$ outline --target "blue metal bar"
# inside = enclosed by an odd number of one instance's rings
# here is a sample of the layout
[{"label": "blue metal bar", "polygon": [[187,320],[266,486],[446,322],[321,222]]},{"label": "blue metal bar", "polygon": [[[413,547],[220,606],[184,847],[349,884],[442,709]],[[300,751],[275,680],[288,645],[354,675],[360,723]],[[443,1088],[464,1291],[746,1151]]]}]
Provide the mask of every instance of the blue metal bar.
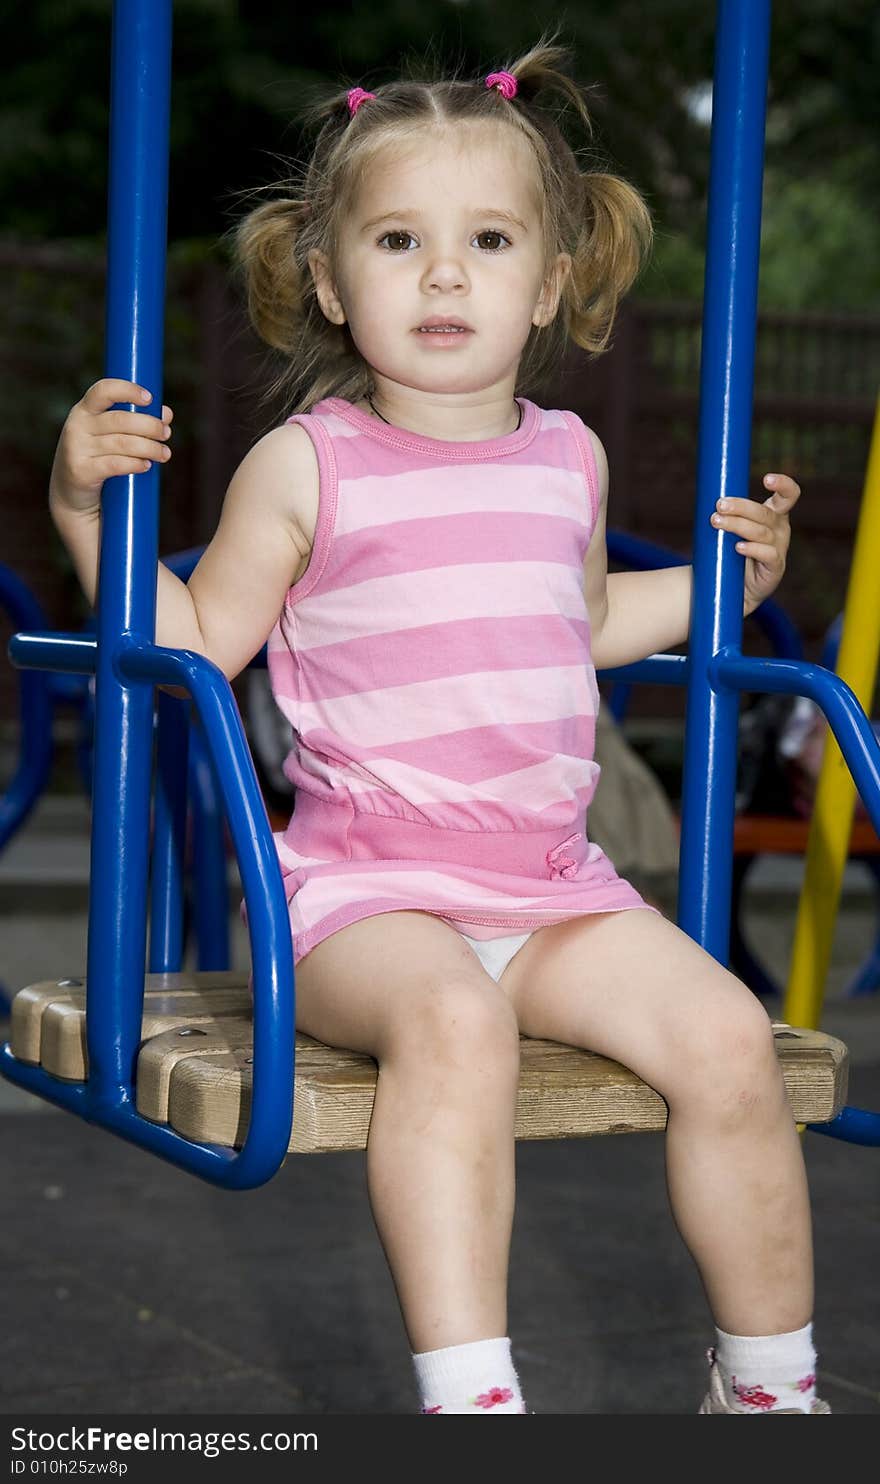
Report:
[{"label": "blue metal bar", "polygon": [[[50,774],[53,751],[52,722],[53,712],[51,684],[43,675],[24,673],[19,677],[20,721],[18,760],[12,780],[0,798],[0,851],[27,818],[46,785]],[[40,605],[27,586],[10,568],[0,564],[0,603],[14,627],[25,626],[43,627],[46,620]]]},{"label": "blue metal bar", "polygon": [[880,836],[880,743],[854,692],[840,677],[816,664],[771,658],[758,659],[744,656],[732,648],[718,652],[710,664],[710,684],[732,692],[753,690],[806,696],[815,701],[827,719],[875,828]]},{"label": "blue metal bar", "polygon": [[200,655],[160,648],[131,639],[120,644],[118,663],[120,672],[131,681],[181,685],[192,694],[200,716],[211,756],[220,763],[216,771],[241,871],[250,927],[254,988],[254,1041],[253,1096],[248,1142],[275,1152],[278,1168],[286,1151],[292,1120],[294,1061],[294,973],[289,920],[280,867],[263,801],[231,687],[220,669]]},{"label": "blue metal bar", "polygon": [[158,698],[157,757],[150,892],[150,972],[178,972],[182,966],[184,946],[183,906],[187,835],[187,763],[189,728],[189,702],[160,690]]},{"label": "blue metal bar", "polygon": [[[606,536],[609,559],[633,570],[644,571],[689,564],[690,559],[657,544],[616,529],[609,529]],[[750,617],[766,635],[777,655],[798,659],[803,657],[803,645],[797,630],[785,611],[769,598]],[[631,682],[616,680],[611,687],[607,702],[614,720],[620,724],[624,719],[630,702]],[[600,672],[600,678],[607,679],[611,672]]]},{"label": "blue metal bar", "polygon": [[625,666],[611,667],[598,672],[600,679],[615,680],[619,679],[627,682],[663,685],[687,685],[690,667],[688,656],[675,654],[656,654],[645,659]]},{"label": "blue metal bar", "polygon": [[[845,997],[857,997],[880,993],[880,935],[878,935],[871,953],[849,981],[843,992]],[[852,859],[860,859],[873,878],[875,892],[880,892],[880,861],[876,856],[856,855]],[[875,896],[875,902],[880,906],[880,897]]]},{"label": "blue metal bar", "polygon": [[744,559],[736,553],[732,536],[712,528],[709,520],[718,496],[747,497],[749,479],[764,140],[770,28],[770,0],[719,0],[716,31],[706,266],[700,385],[700,413],[694,543],[694,589],[689,647],[690,669],[686,720],[678,920],[683,929],[723,964],[728,959],[739,697],[732,690],[713,690],[708,674],[712,656],[725,646],[741,646]]},{"label": "blue metal bar", "polygon": [[849,1142],[872,1147],[880,1147],[880,1114],[873,1111],[848,1106],[843,1108],[835,1119],[823,1124],[808,1123],[807,1127],[810,1131]]},{"label": "blue metal bar", "polygon": [[[283,1162],[289,1141],[293,1106],[295,1001],[293,961],[287,905],[276,851],[237,705],[225,675],[202,655],[166,649],[124,635],[116,650],[116,665],[124,684],[175,685],[190,691],[201,718],[219,781],[248,906],[248,923],[253,971],[254,1017],[253,1097],[247,1137],[239,1153],[187,1141],[165,1126],[142,1119],[124,1094],[113,1103],[95,1093],[91,1079],[81,1084],[67,1084],[15,1059],[7,1042],[0,1049],[0,1074],[22,1087],[215,1184],[234,1189],[252,1188],[269,1180]],[[9,646],[12,659],[52,669],[61,659],[70,670],[78,646],[52,635],[15,635]],[[94,641],[78,641],[80,665],[94,662]],[[132,903],[132,909],[145,919],[144,901]]]},{"label": "blue metal bar", "polygon": [[8,653],[12,663],[21,668],[55,671],[87,675],[95,673],[97,662],[97,640],[77,633],[42,631],[34,633],[16,633],[9,640]]},{"label": "blue metal bar", "polygon": [[[198,971],[228,969],[231,957],[224,827],[219,802],[218,788],[210,758],[204,748],[198,723],[195,719],[190,734],[189,778],[188,785],[192,825],[192,869],[190,874],[189,923],[194,927]],[[188,582],[205,550],[203,545],[179,551],[162,558],[163,564],[183,582]],[[250,662],[249,668],[265,668],[267,663],[266,645]]]},{"label": "blue metal bar", "polygon": [[[87,973],[87,1033],[90,1097],[114,1107],[129,1101],[141,1028],[145,962],[153,708],[151,687],[126,683],[117,667],[120,636],[154,639],[158,522],[159,466],[155,463],[146,474],[114,477],[104,484],[97,626],[96,710]],[[137,382],[151,390],[153,412],[161,409],[171,48],[171,0],[115,0],[113,13],[109,185],[108,260],[105,375]]]},{"label": "blue metal bar", "polygon": [[[284,1160],[291,1128],[293,1097],[294,985],[289,923],[278,861],[234,698],[223,674],[201,656],[155,647],[155,581],[158,556],[158,465],[145,474],[111,479],[104,485],[97,641],[71,636],[17,635],[9,649],[14,661],[39,668],[94,671],[96,678],[95,751],[86,1023],[89,1074],[87,1082],[70,1086],[16,1061],[7,1043],[0,1052],[0,1069],[9,1079],[217,1184],[243,1189],[269,1180]],[[254,994],[253,1098],[247,1138],[239,1154],[193,1143],[136,1115],[132,1084],[142,1024],[154,685],[181,685],[192,694],[205,724],[209,747],[223,761],[218,773],[249,905]],[[113,15],[107,311],[105,374],[143,384],[151,391],[153,412],[161,408],[171,41],[171,0],[115,0]]]},{"label": "blue metal bar", "polygon": [[[632,570],[652,570],[688,564],[691,559],[660,545],[618,530],[608,530],[607,545],[609,558]],[[804,656],[803,643],[795,626],[783,608],[772,599],[766,599],[749,617],[749,621],[755,623],[767,637],[777,655],[798,660]]]},{"label": "blue metal bar", "polygon": [[190,737],[189,796],[191,802],[193,863],[191,875],[192,891],[192,911],[197,949],[198,971],[228,969],[230,961],[229,907],[226,868],[226,845],[223,816],[220,808],[218,787],[209,753],[205,746],[200,726],[194,721]]}]

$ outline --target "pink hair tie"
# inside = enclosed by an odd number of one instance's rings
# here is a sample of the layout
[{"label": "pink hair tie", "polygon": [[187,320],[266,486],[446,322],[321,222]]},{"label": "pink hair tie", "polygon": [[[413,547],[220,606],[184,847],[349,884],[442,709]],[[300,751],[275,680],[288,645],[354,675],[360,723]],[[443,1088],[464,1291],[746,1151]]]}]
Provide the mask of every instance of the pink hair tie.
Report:
[{"label": "pink hair tie", "polygon": [[488,74],[484,82],[487,88],[497,87],[504,97],[509,100],[516,96],[518,89],[517,79],[510,73],[506,71]]},{"label": "pink hair tie", "polygon": [[347,101],[350,114],[353,118],[361,104],[365,101],[377,97],[374,93],[366,91],[359,87],[350,89],[347,95]]}]

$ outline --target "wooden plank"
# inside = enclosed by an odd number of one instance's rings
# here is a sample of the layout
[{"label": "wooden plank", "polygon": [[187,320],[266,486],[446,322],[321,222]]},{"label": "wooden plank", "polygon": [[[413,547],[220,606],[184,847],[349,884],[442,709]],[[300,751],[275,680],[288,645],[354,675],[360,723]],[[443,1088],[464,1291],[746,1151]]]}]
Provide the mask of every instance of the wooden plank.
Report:
[{"label": "wooden plank", "polygon": [[[145,994],[141,1039],[147,1040],[172,1027],[197,1026],[218,1022],[225,1016],[250,1016],[250,998],[245,990],[212,989],[204,993],[193,991]],[[88,1063],[83,995],[72,995],[70,1003],[54,1002],[44,1009],[41,1021],[40,1063],[52,1075],[68,1081],[85,1081]]]},{"label": "wooden plank", "polygon": [[[78,979],[43,981],[19,990],[13,999],[10,1023],[10,1044],[15,1058],[32,1065],[40,1065],[43,1015],[51,1005],[84,1005],[86,980]],[[172,993],[185,996],[202,995],[218,990],[236,991],[244,997],[239,1008],[245,1012],[249,1009],[250,1001],[245,980],[239,970],[202,972],[154,973],[145,975],[145,1009],[152,996]],[[63,1070],[53,1074],[83,1080],[86,1074],[84,1068],[76,1075]]]},{"label": "wooden plank", "polygon": [[[141,1115],[175,1128],[183,1137],[237,1148],[242,1144],[248,1124],[252,1083],[252,1015],[245,977],[238,970],[212,974],[147,975],[142,1046],[138,1061],[136,1100]],[[666,1103],[626,1067],[593,1053],[554,1042],[521,1037],[521,1071],[515,1123],[516,1139],[544,1139],[659,1130],[666,1126]],[[294,1122],[290,1153],[365,1148],[376,1088],[377,1063],[367,1055],[324,1045],[297,1032]],[[13,1052],[23,1060],[41,1059],[46,1070],[66,1080],[83,1080],[86,1068],[84,986],[54,981],[23,989],[13,1000]],[[847,1051],[843,1043],[827,1034],[774,1022],[776,1044],[794,1117],[799,1122],[825,1122],[834,1117],[846,1101]]]},{"label": "wooden plank", "polygon": [[16,1059],[31,1065],[40,1065],[41,1024],[44,1011],[51,1003],[70,1004],[72,991],[63,988],[65,981],[52,981],[48,983],[39,983],[22,989],[13,997],[10,1020],[10,1047]]},{"label": "wooden plank", "polygon": [[[554,1042],[521,1037],[521,1068],[515,1124],[516,1139],[545,1139],[660,1130],[666,1127],[666,1102],[626,1067],[593,1053]],[[231,1018],[195,1041],[183,1040],[173,1031],[157,1038],[143,1049],[139,1063],[137,1101],[139,1111],[159,1122],[167,1122],[186,1138],[240,1148],[247,1129],[252,1083],[252,1042],[249,1023]],[[378,1070],[373,1059],[297,1037],[292,1153],[363,1149],[366,1145]],[[848,1055],[844,1044],[822,1032],[774,1026],[777,1050],[796,1122],[824,1122],[833,1118],[845,1103]]]}]

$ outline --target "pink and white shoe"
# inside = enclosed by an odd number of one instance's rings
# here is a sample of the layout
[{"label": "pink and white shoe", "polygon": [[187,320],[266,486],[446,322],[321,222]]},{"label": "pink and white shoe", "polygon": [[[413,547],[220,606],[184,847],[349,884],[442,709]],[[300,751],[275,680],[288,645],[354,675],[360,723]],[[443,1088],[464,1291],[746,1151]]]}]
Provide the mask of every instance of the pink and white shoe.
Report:
[{"label": "pink and white shoe", "polygon": [[[716,1358],[714,1347],[706,1351],[710,1366],[709,1389],[699,1409],[699,1414],[742,1413],[743,1409],[729,1404],[724,1388]],[[769,1412],[762,1410],[757,1411],[755,1415],[813,1415],[830,1414],[831,1410],[829,1403],[817,1398],[813,1400],[809,1414],[803,1412],[797,1408],[784,1408]]]}]

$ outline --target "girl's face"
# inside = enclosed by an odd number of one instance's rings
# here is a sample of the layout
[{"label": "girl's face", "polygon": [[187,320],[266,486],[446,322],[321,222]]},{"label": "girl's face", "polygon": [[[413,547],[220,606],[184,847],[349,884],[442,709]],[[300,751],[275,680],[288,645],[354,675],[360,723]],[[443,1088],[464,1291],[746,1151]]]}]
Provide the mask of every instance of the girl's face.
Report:
[{"label": "girl's face", "polygon": [[[571,258],[561,253],[546,275],[537,173],[530,145],[512,129],[478,125],[418,136],[412,147],[383,156],[372,165],[343,223],[335,276],[323,255],[313,252],[310,262],[322,311],[335,324],[347,322],[358,350],[389,392],[392,384],[426,393],[513,392],[518,363],[532,326],[551,322]],[[458,333],[435,334],[421,328],[431,317],[455,319],[468,328]]]}]

